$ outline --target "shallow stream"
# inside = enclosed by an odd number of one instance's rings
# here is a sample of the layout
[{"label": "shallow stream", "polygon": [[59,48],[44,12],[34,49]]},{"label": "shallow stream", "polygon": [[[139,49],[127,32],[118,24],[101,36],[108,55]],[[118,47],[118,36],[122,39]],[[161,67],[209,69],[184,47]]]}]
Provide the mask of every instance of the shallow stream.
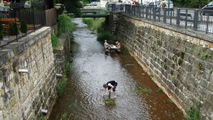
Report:
[{"label": "shallow stream", "polygon": [[[49,120],[57,120],[66,114],[69,120],[184,120],[183,114],[175,105],[161,90],[151,79],[143,70],[141,66],[136,62],[132,56],[126,53],[115,54],[107,55],[104,54],[104,49],[102,44],[96,40],[97,36],[96,34],[92,34],[90,30],[82,22],[80,18],[75,18],[74,22],[78,24],[78,29],[74,33],[75,40],[74,40],[77,44],[77,48],[74,52],[73,64],[71,73],[71,77],[67,85],[67,87],[62,97],[60,97],[55,106],[50,116]],[[102,93],[104,89],[103,84],[110,80],[115,80],[119,83],[116,90],[117,96],[114,100],[116,104],[112,105],[105,104],[105,100],[107,97],[107,92],[103,98]]]}]

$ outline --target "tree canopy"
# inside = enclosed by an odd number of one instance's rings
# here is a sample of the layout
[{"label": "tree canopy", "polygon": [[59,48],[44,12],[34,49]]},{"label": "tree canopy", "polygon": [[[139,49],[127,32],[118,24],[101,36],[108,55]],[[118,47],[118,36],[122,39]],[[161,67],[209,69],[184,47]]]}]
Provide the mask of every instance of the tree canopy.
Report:
[{"label": "tree canopy", "polygon": [[80,16],[81,14],[80,8],[81,9],[83,7],[80,1],[81,0],[60,0],[59,2],[65,5],[65,9],[66,9],[68,13],[72,13],[76,16]]},{"label": "tree canopy", "polygon": [[197,8],[201,8],[202,7],[209,2],[213,0],[172,0],[176,8],[177,7],[184,7]]}]

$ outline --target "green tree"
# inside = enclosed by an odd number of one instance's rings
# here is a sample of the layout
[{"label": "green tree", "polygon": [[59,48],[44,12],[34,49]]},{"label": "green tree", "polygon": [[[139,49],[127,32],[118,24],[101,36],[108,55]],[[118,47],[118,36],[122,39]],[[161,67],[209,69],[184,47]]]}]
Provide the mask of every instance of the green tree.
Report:
[{"label": "green tree", "polygon": [[81,16],[81,11],[79,10],[83,7],[80,1],[81,0],[61,0],[60,2],[65,5],[65,7],[68,13],[72,13],[76,16],[78,17]]},{"label": "green tree", "polygon": [[0,25],[0,40],[4,39],[3,38],[3,32],[2,34],[3,30],[3,27],[1,22]]},{"label": "green tree", "polygon": [[28,29],[28,27],[25,21],[23,19],[21,22],[20,29],[21,33],[27,33]]},{"label": "green tree", "polygon": [[182,7],[197,8],[201,8],[206,4],[212,0],[173,0],[174,6],[175,7]]}]

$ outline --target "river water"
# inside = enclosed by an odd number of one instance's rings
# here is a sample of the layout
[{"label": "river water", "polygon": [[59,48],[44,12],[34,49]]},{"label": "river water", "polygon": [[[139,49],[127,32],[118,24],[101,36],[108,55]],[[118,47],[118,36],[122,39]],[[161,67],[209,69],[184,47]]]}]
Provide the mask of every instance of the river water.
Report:
[{"label": "river water", "polygon": [[[183,114],[175,105],[157,86],[134,59],[131,55],[125,53],[106,55],[104,53],[104,49],[102,44],[96,40],[97,35],[92,33],[82,21],[80,18],[75,18],[74,21],[77,25],[78,29],[74,32],[75,42],[77,43],[77,47],[74,51],[73,64],[71,73],[71,77],[68,83],[64,93],[57,101],[49,118],[49,120],[57,120],[63,116],[66,116],[66,119],[73,120],[184,120]],[[107,92],[103,98],[101,93],[104,91],[103,84],[110,80],[115,80],[119,83],[116,89],[117,98],[114,98],[116,104],[112,105],[105,104],[105,100],[107,97]],[[149,92],[136,92],[140,88],[146,89]]]}]

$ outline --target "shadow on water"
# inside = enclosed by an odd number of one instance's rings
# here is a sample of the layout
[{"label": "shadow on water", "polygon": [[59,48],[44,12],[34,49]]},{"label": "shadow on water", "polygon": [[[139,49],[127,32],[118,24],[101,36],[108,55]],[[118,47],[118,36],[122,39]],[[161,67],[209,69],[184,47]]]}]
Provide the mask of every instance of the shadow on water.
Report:
[{"label": "shadow on water", "polygon": [[[122,54],[117,54],[105,55],[103,47],[96,39],[97,36],[95,34],[91,34],[91,31],[87,29],[86,25],[82,23],[81,19],[74,19],[74,22],[78,24],[78,29],[74,32],[75,40],[78,46],[74,54],[72,71],[71,72],[71,77],[69,81],[66,89],[62,97],[59,98],[50,116],[49,120],[54,120],[58,119],[62,117],[62,115],[66,114],[67,119],[74,120],[184,120],[183,114],[173,103],[157,86],[143,70],[137,62],[128,54],[120,53]],[[110,80],[116,80],[118,84],[116,91],[117,97],[112,100],[114,100],[114,104],[106,104],[105,98],[102,97],[103,88],[103,84]],[[107,95],[103,97],[107,97]]]}]

